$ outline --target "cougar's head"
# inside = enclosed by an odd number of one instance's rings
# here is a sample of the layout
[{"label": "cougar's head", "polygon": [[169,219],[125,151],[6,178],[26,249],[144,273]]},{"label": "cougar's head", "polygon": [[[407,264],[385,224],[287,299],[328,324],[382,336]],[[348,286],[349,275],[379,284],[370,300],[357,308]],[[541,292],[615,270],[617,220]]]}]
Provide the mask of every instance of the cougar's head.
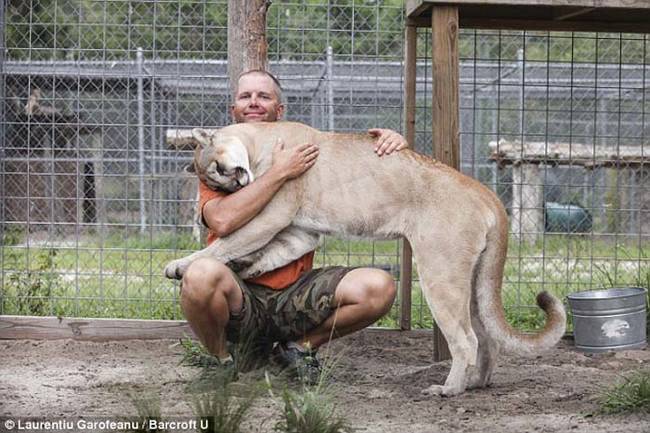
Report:
[{"label": "cougar's head", "polygon": [[239,138],[235,136],[218,132],[212,132],[198,128],[192,130],[193,138],[198,142],[193,164],[189,167],[189,171],[194,171],[202,181],[212,189],[234,192],[251,183],[254,179],[250,166],[247,149]]}]

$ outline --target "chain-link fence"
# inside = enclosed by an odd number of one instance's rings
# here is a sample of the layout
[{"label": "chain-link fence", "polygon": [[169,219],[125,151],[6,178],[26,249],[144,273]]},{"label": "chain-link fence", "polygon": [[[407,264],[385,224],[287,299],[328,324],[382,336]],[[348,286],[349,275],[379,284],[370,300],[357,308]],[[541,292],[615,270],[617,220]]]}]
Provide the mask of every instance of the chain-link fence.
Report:
[{"label": "chain-link fence", "polygon": [[[182,171],[192,154],[170,148],[165,141],[167,129],[222,126],[230,123],[227,69],[227,1],[34,0],[5,2],[3,29],[1,149],[1,314],[22,314],[109,317],[180,318],[177,287],[161,275],[166,261],[198,248],[194,224],[196,180]],[[512,236],[504,290],[510,318],[532,326],[538,317],[529,318],[533,293],[543,288],[559,294],[603,284],[647,284],[649,183],[644,160],[648,137],[648,38],[638,35],[464,30],[461,35],[461,169],[497,190],[511,214]],[[282,81],[288,109],[287,118],[328,130],[361,131],[374,126],[402,130],[403,10],[402,0],[275,1],[267,14],[270,68]],[[399,267],[399,242],[345,242],[330,238],[317,254],[317,263],[378,266],[396,272]],[[416,150],[431,154],[429,31],[419,30]],[[415,280],[413,326],[431,326],[430,317]],[[398,310],[397,306],[382,324],[395,327]]]}]

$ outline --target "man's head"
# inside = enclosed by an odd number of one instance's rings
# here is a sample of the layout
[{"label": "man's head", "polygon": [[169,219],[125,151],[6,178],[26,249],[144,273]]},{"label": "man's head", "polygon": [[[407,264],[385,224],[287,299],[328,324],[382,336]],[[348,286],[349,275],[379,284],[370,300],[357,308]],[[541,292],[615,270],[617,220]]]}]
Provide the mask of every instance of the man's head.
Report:
[{"label": "man's head", "polygon": [[281,119],[284,112],[284,106],[281,100],[281,87],[277,79],[271,73],[261,70],[251,70],[244,73],[239,76],[237,88],[231,108],[231,113],[235,122],[240,123],[265,121],[270,122],[276,121]]}]

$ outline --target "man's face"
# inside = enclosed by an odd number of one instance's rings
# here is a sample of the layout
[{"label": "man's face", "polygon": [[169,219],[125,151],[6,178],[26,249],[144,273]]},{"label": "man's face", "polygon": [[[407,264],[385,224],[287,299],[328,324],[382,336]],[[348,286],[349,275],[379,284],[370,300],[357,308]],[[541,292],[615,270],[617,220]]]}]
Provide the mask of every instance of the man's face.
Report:
[{"label": "man's face", "polygon": [[274,82],[271,78],[263,74],[252,73],[242,76],[239,81],[234,103],[231,107],[231,112],[235,123],[260,122],[271,122],[279,120],[282,116],[284,108],[279,99]]}]

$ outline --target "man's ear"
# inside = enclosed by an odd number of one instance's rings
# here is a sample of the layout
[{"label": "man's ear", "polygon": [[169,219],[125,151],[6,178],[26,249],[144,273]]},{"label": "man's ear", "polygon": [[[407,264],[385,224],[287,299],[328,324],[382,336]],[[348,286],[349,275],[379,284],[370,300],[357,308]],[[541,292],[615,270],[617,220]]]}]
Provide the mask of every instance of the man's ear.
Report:
[{"label": "man's ear", "polygon": [[285,107],[282,103],[278,105],[277,110],[277,120],[283,120],[284,113],[285,111]]},{"label": "man's ear", "polygon": [[184,171],[187,173],[195,174],[196,172],[195,162],[193,160],[190,164],[184,167]]},{"label": "man's ear", "polygon": [[206,130],[201,128],[196,128],[192,129],[192,136],[199,144],[204,145],[209,143],[210,141],[211,134]]}]

